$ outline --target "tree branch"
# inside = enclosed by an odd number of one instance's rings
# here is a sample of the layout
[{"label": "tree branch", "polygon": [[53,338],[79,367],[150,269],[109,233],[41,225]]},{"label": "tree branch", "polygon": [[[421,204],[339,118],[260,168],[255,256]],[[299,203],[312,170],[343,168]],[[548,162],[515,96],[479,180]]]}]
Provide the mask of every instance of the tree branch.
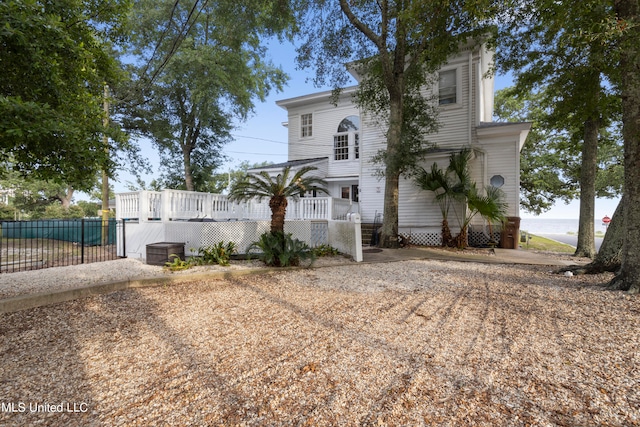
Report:
[{"label": "tree branch", "polygon": [[377,46],[379,50],[385,49],[385,47],[382,38],[377,35],[367,26],[363,22],[359,20],[351,10],[347,3],[347,0],[340,0],[340,7],[343,12],[347,17],[351,23],[353,25],[368,38]]}]

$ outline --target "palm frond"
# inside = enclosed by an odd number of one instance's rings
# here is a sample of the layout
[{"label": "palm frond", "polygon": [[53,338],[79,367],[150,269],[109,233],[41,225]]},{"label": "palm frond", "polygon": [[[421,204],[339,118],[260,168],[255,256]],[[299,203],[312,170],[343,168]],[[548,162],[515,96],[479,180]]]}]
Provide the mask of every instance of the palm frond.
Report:
[{"label": "palm frond", "polygon": [[245,201],[255,198],[260,201],[265,198],[280,197],[291,197],[296,198],[308,191],[316,190],[328,194],[325,181],[321,178],[305,175],[318,168],[308,166],[300,169],[296,172],[292,174],[291,167],[287,165],[278,175],[272,176],[267,171],[262,171],[256,174],[250,174],[244,179],[240,181],[230,190],[229,199],[233,201]]}]

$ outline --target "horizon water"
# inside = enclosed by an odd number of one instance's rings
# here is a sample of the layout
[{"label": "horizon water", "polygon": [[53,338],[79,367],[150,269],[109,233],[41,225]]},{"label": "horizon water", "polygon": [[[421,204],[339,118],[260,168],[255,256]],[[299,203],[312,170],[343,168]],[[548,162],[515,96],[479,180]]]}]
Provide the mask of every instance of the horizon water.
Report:
[{"label": "horizon water", "polygon": [[[567,234],[572,233],[576,234],[578,231],[579,219],[558,219],[536,218],[521,218],[520,229],[522,231],[527,231],[531,233],[550,234]],[[600,218],[594,221],[594,231],[603,233],[607,230]]]}]

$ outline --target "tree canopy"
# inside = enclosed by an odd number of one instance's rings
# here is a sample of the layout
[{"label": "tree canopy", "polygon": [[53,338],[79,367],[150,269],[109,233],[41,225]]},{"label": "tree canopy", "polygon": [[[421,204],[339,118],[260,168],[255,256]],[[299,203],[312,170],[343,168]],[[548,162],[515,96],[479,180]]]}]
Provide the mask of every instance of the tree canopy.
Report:
[{"label": "tree canopy", "polygon": [[128,128],[150,138],[160,154],[164,181],[171,184],[172,188],[183,188],[189,190],[204,190],[208,179],[224,159],[220,149],[229,141],[234,122],[245,120],[252,111],[255,99],[263,100],[272,89],[280,90],[286,79],[285,73],[266,59],[262,36],[283,33],[291,24],[285,3],[274,1],[237,2],[228,0],[183,2],[147,0],[137,2],[134,11],[131,51],[137,58],[134,83],[125,94],[134,99],[133,108],[129,108],[130,119],[126,123]]},{"label": "tree canopy", "polygon": [[[122,38],[124,17],[130,2],[123,0],[109,0],[98,3],[86,0],[41,1],[37,0],[8,0],[0,3],[0,47],[0,147],[0,161],[10,161],[15,169],[35,177],[68,183],[79,189],[88,189],[92,182],[85,179],[104,167],[112,169],[111,158],[105,153],[102,138],[105,131],[103,124],[103,85],[117,81],[121,76],[119,66],[112,49],[112,42]],[[120,135],[116,128],[108,131],[114,136]],[[112,142],[123,141],[117,137]]]},{"label": "tree canopy", "polygon": [[613,39],[594,37],[595,32],[605,30],[610,26],[613,15],[612,3],[597,1],[587,1],[567,7],[566,3],[549,0],[536,0],[525,4],[518,4],[509,8],[509,18],[500,26],[497,62],[502,69],[514,70],[515,84],[514,90],[523,93],[541,90],[545,99],[544,119],[549,126],[566,135],[566,150],[577,152],[578,186],[580,205],[580,222],[576,255],[591,257],[595,256],[594,232],[593,228],[596,190],[596,175],[598,167],[598,147],[601,142],[601,135],[619,115],[620,104],[619,95],[607,74],[612,64],[608,53],[613,50]]},{"label": "tree canopy", "polygon": [[[521,208],[537,215],[547,211],[557,203],[563,202],[568,203],[579,198],[579,187],[581,163],[581,135],[572,128],[560,128],[555,120],[548,120],[553,97],[549,97],[543,87],[536,92],[530,91],[518,91],[511,87],[496,91],[494,114],[499,121],[532,122],[532,128],[520,155],[520,164]],[[602,198],[619,196],[622,192],[623,176],[623,158],[620,122],[616,121],[609,127],[600,131],[597,159],[597,167],[595,184],[596,196]]]}]

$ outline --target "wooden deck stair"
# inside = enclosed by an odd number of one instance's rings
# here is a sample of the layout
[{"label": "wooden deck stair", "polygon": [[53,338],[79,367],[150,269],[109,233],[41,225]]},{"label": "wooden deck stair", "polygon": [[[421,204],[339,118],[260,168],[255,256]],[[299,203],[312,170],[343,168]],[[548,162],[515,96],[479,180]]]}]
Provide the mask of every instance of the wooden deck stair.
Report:
[{"label": "wooden deck stair", "polygon": [[[370,246],[374,228],[374,225],[373,223],[362,223],[361,225],[362,243],[362,247],[366,247]],[[378,228],[380,227],[380,224],[375,225],[375,227]]]}]

